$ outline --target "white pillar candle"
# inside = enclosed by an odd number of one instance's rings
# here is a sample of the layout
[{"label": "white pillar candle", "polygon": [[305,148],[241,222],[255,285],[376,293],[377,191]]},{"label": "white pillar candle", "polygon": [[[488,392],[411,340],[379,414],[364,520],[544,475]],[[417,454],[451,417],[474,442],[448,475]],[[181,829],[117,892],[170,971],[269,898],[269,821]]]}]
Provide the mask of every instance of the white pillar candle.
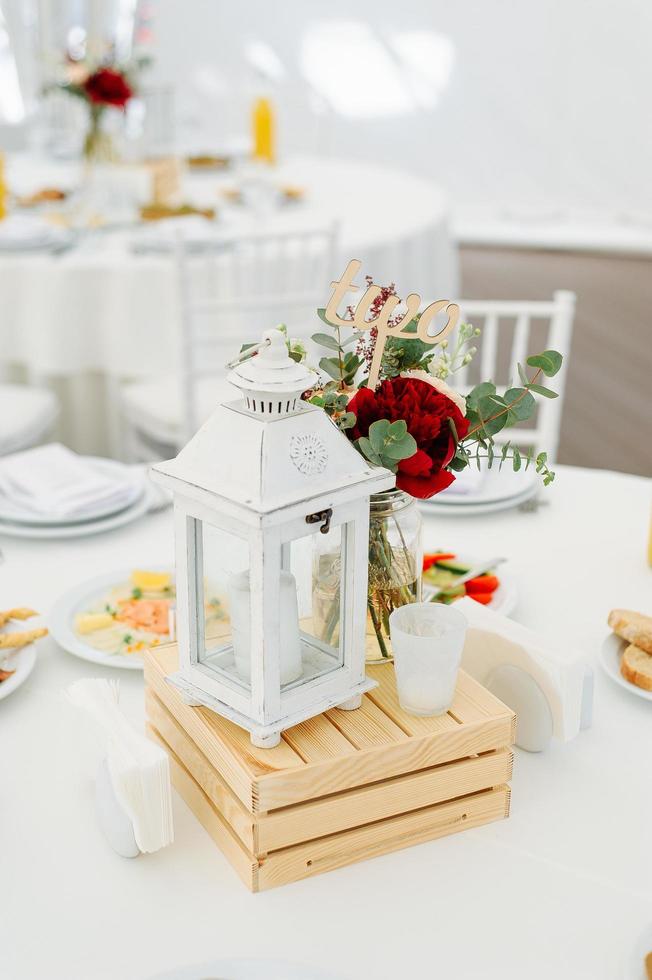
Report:
[{"label": "white pillar candle", "polygon": [[[295,680],[302,674],[301,644],[299,624],[296,580],[290,572],[281,570],[280,575],[280,681],[283,686]],[[250,683],[251,679],[251,596],[249,572],[246,571],[229,576],[229,589],[232,638],[236,670],[241,678]]]}]

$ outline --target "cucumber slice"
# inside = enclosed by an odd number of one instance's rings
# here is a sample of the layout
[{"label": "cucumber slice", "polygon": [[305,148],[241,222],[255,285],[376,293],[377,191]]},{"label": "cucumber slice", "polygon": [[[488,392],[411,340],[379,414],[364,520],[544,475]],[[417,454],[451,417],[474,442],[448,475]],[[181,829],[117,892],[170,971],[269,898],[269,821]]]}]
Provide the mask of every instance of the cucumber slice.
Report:
[{"label": "cucumber slice", "polygon": [[471,566],[466,566],[454,559],[446,560],[443,559],[435,563],[436,567],[443,570],[449,571],[457,575],[462,575],[467,573],[471,568]]}]

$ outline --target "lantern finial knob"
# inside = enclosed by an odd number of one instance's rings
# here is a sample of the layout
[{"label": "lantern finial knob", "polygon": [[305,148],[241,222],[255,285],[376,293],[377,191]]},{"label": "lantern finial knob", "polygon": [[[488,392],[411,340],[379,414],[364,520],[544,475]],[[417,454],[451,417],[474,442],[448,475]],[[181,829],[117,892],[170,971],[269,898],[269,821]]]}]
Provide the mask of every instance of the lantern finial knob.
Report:
[{"label": "lantern finial knob", "polygon": [[317,375],[304,365],[296,362],[290,357],[284,333],[278,329],[270,329],[265,332],[260,343],[245,351],[228,366],[234,367],[226,379],[244,393],[246,409],[256,415],[278,417],[294,411],[300,395],[307,389],[313,387]]}]

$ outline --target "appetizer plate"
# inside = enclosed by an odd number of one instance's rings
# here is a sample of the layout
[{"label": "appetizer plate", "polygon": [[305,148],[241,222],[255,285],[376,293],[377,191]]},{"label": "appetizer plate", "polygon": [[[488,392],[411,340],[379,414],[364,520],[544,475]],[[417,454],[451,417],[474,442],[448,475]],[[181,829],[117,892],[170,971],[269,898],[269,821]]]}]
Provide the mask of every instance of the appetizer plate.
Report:
[{"label": "appetizer plate", "polygon": [[[38,514],[14,504],[0,494],[0,525],[6,522],[37,526],[56,527],[90,523],[114,514],[121,512],[136,503],[143,493],[145,488],[145,481],[139,473],[133,480],[126,502],[116,507],[110,504],[101,505],[90,511],[83,518],[69,518]],[[109,477],[118,476],[124,476],[125,470],[129,468],[124,464],[114,460],[97,457],[86,457],[86,461],[91,464],[101,475]]]},{"label": "appetizer plate", "polygon": [[598,658],[601,666],[606,675],[614,682],[631,693],[648,701],[652,701],[652,691],[648,691],[633,684],[625,679],[620,672],[620,662],[623,652],[629,643],[611,632],[605,639],[599,652]]},{"label": "appetizer plate", "polygon": [[[491,602],[487,604],[487,608],[506,616],[510,616],[516,607],[518,599],[518,591],[512,577],[501,567],[495,572],[500,581],[500,585],[493,594]],[[431,586],[424,580],[422,589],[424,602],[428,600],[436,591],[435,587]],[[465,556],[456,556],[460,564],[472,567],[473,561]]]},{"label": "appetizer plate", "polygon": [[[104,666],[135,670],[143,670],[143,659],[137,654],[113,654],[96,649],[75,632],[74,619],[79,613],[83,613],[105,593],[109,593],[114,588],[129,581],[132,570],[124,570],[103,575],[86,581],[63,595],[56,603],[50,615],[48,623],[50,634],[57,644],[68,652],[87,661]],[[151,571],[169,571],[160,567],[152,567]]]},{"label": "appetizer plate", "polygon": [[33,670],[36,660],[36,645],[32,643],[26,646],[8,653],[1,662],[1,666],[10,670],[15,670],[14,674],[6,680],[0,683],[0,700],[8,696],[25,682]]},{"label": "appetizer plate", "polygon": [[437,517],[451,517],[485,515],[515,508],[536,496],[539,491],[539,483],[534,483],[518,494],[498,501],[479,503],[463,503],[458,498],[454,502],[439,502],[440,493],[428,500],[422,500],[418,502],[423,513],[430,516],[436,513]]}]

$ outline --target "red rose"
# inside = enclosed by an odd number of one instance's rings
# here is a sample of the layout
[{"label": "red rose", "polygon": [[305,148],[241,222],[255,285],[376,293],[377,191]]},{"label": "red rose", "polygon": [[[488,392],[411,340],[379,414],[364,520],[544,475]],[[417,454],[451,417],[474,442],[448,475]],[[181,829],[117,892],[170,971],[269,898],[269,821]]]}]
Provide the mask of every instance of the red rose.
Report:
[{"label": "red rose", "polygon": [[469,423],[455,403],[429,383],[420,379],[399,377],[383,381],[375,391],[362,387],[351,400],[348,409],[356,415],[356,425],[346,433],[353,439],[368,435],[370,425],[377,420],[387,419],[391,422],[403,419],[406,423],[408,431],[417,442],[417,451],[409,458],[398,462],[397,487],[417,498],[426,499],[453,483],[454,475],[443,469],[455,455],[455,443],[448,419],[452,419],[460,440],[468,433]]},{"label": "red rose", "polygon": [[84,83],[83,87],[91,103],[109,105],[123,108],[132,96],[133,92],[122,73],[110,68],[102,68],[90,75]]}]

